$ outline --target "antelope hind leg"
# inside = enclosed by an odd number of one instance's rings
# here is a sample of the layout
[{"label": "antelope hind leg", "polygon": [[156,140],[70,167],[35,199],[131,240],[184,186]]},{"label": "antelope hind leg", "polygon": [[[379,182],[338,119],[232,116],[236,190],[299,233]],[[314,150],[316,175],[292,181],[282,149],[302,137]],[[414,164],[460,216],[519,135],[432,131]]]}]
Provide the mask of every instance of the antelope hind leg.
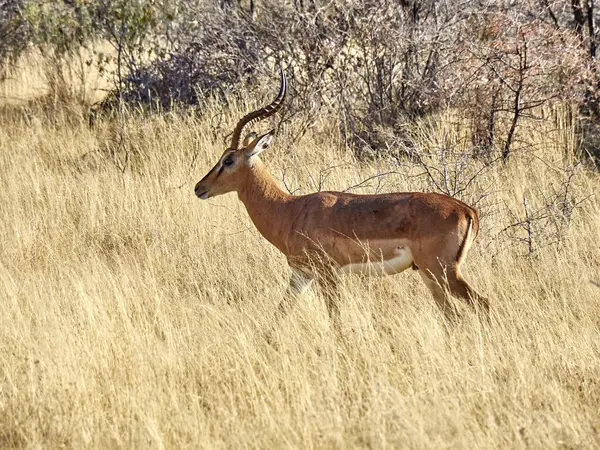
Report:
[{"label": "antelope hind leg", "polygon": [[438,281],[431,273],[427,273],[423,270],[419,270],[420,275],[433,297],[438,307],[444,314],[447,320],[452,323],[456,323],[459,319],[459,315],[454,304],[451,299],[448,293],[448,290],[444,288],[443,284]]}]

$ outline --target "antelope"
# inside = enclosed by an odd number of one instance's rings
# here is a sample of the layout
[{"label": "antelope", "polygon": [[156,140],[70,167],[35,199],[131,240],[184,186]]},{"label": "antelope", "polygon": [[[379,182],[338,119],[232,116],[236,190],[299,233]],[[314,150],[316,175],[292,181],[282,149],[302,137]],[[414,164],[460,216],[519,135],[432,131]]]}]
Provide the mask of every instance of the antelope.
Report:
[{"label": "antelope", "polygon": [[202,200],[235,191],[261,235],[284,254],[291,269],[288,291],[278,308],[285,314],[291,304],[315,279],[324,289],[327,309],[331,317],[339,316],[337,301],[331,293],[339,273],[356,273],[390,275],[399,273],[411,267],[419,273],[441,311],[453,322],[458,316],[449,294],[462,299],[475,309],[480,309],[487,314],[489,310],[489,301],[476,292],[463,278],[460,268],[479,230],[478,214],[475,209],[456,199],[439,193],[405,192],[371,195],[363,195],[339,192],[320,192],[295,196],[283,190],[258,156],[273,142],[274,130],[261,135],[251,132],[241,141],[244,129],[277,113],[283,105],[287,90],[287,82],[282,69],[280,90],[274,101],[268,105],[244,116],[237,124],[233,132],[230,146],[223,153],[216,164],[195,186],[195,194]]}]

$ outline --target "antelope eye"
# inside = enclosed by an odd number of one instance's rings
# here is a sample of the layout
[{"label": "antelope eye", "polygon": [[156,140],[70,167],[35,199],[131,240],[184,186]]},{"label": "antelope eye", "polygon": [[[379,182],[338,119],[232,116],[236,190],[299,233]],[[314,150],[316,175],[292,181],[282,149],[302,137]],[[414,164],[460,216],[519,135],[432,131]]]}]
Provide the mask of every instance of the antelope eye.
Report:
[{"label": "antelope eye", "polygon": [[232,157],[228,157],[223,161],[223,165],[225,166],[229,166],[233,165],[234,161]]}]

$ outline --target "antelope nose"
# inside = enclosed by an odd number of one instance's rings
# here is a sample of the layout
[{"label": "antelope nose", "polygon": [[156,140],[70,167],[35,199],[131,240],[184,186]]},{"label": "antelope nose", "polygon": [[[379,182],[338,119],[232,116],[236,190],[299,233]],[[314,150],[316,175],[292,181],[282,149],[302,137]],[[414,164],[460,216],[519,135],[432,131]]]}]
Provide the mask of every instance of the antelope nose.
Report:
[{"label": "antelope nose", "polygon": [[199,199],[204,199],[208,198],[208,189],[199,182],[198,182],[195,187],[194,191],[197,197],[201,198]]}]

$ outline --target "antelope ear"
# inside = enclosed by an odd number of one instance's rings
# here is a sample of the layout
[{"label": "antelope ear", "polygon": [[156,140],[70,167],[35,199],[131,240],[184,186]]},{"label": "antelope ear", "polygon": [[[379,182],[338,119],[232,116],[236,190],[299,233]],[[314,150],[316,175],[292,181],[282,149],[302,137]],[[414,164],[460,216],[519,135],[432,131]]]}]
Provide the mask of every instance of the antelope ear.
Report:
[{"label": "antelope ear", "polygon": [[274,130],[272,130],[267,133],[257,138],[251,143],[249,145],[245,150],[245,154],[248,159],[259,154],[267,148],[268,148],[273,140]]},{"label": "antelope ear", "polygon": [[244,148],[250,145],[250,143],[256,139],[258,135],[254,132],[249,132],[251,133],[247,134],[243,142],[242,147]]}]

